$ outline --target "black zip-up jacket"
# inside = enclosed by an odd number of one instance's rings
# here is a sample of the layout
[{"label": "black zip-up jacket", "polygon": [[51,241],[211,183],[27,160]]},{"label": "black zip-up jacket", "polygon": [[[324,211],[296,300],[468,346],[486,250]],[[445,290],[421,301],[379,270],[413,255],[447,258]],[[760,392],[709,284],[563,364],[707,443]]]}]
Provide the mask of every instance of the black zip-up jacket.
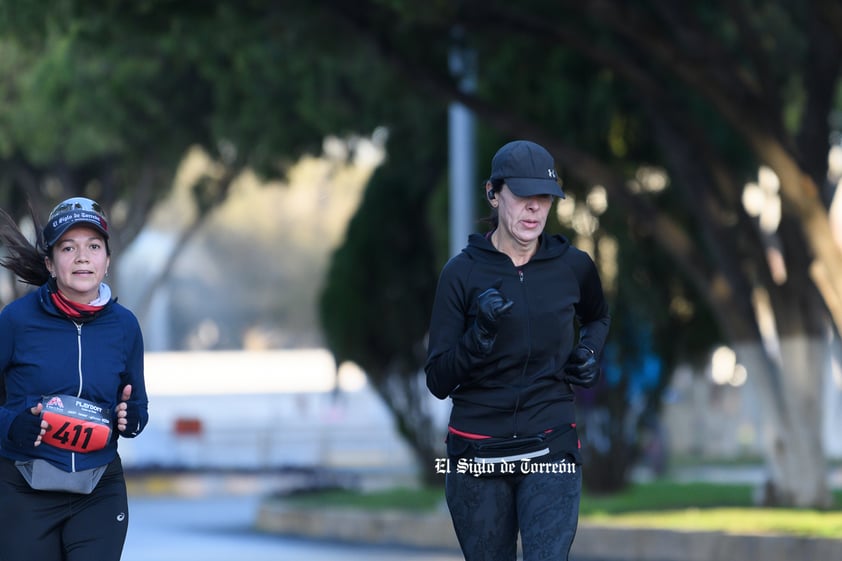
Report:
[{"label": "black zip-up jacket", "polygon": [[[452,398],[450,426],[458,431],[496,437],[527,436],[575,423],[574,395],[571,386],[563,380],[563,367],[576,344],[576,321],[579,326],[579,340],[600,357],[610,324],[608,309],[595,265],[586,253],[574,247],[561,235],[542,235],[535,255],[524,266],[516,267],[507,255],[498,251],[486,237],[473,233],[462,252],[447,263],[441,273],[434,302],[429,333],[428,358],[425,368],[428,388],[439,399]],[[478,349],[470,332],[477,313],[477,295],[491,287],[498,287],[505,297],[515,302],[510,311],[500,319],[496,341],[487,356]]]}]

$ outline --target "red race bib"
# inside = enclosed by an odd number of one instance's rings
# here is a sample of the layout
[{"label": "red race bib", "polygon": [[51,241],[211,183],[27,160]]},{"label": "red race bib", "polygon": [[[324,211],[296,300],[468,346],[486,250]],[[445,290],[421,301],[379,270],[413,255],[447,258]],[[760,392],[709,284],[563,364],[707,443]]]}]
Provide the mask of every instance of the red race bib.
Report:
[{"label": "red race bib", "polygon": [[43,397],[42,418],[48,422],[50,427],[42,438],[43,443],[59,448],[84,453],[103,449],[108,443],[111,436],[111,412],[106,408],[84,399],[66,395],[53,395]]}]

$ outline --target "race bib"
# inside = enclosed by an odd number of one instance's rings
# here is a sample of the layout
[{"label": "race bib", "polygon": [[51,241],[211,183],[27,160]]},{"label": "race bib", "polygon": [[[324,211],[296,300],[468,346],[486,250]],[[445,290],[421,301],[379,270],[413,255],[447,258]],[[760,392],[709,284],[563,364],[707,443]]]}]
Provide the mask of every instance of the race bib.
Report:
[{"label": "race bib", "polygon": [[103,449],[108,443],[111,436],[111,411],[88,400],[67,395],[44,396],[42,418],[48,422],[50,427],[42,438],[42,442],[58,448],[84,453]]}]

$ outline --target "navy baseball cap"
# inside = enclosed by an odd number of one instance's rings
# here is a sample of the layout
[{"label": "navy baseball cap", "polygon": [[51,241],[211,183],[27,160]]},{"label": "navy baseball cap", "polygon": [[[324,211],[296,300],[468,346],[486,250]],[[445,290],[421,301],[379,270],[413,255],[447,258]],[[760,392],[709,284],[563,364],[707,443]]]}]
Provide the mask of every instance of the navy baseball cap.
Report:
[{"label": "navy baseball cap", "polygon": [[522,197],[527,197],[539,195],[551,195],[565,199],[555,168],[553,158],[547,150],[534,142],[523,140],[517,140],[508,143],[501,147],[493,157],[492,162],[491,180],[502,179],[515,195]]},{"label": "navy baseball cap", "polygon": [[98,203],[90,199],[82,197],[76,197],[65,200],[55,207],[50,214],[47,224],[43,230],[44,243],[47,249],[51,248],[67,230],[74,226],[85,225],[93,227],[102,234],[106,243],[109,237],[108,223],[101,207]]}]

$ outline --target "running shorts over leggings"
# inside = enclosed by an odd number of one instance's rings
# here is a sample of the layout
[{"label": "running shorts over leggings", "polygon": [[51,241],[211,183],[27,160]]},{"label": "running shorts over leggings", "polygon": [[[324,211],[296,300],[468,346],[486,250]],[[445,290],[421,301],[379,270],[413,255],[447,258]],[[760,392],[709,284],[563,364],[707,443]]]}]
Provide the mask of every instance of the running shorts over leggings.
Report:
[{"label": "running shorts over leggings", "polygon": [[119,561],[127,533],[128,521],[128,506],[125,480],[120,458],[116,457],[109,465],[93,492],[87,495],[63,492],[32,490],[11,460],[0,457],[0,557],[0,561]]}]

